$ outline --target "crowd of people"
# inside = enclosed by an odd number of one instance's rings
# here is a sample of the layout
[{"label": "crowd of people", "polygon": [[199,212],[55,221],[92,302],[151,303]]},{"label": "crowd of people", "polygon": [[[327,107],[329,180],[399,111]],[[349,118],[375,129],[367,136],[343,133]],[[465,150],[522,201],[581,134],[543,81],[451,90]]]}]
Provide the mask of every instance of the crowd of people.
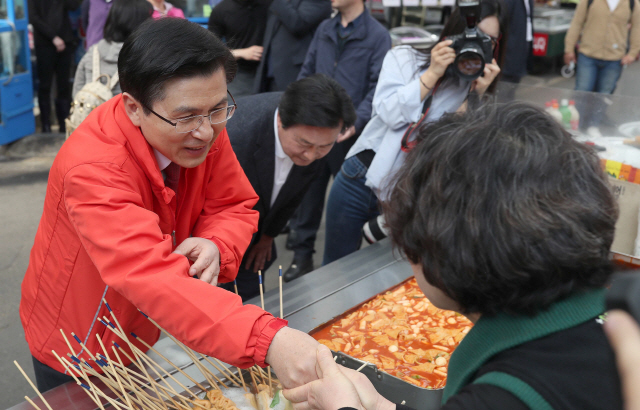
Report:
[{"label": "crowd of people", "polygon": [[[57,77],[56,117],[62,131],[74,96],[105,75],[114,97],[94,108],[64,144],[51,169],[44,209],[22,288],[20,313],[42,391],[71,380],[50,352],[66,350],[58,328],[73,328],[90,350],[96,345],[94,321],[105,312],[104,297],[117,312],[123,327],[151,343],[160,335],[137,311],[142,310],[188,346],[237,366],[272,365],[296,406],[330,410],[347,407],[370,410],[397,407],[381,398],[360,376],[334,368],[312,338],[252,305],[242,305],[233,290],[245,301],[259,294],[258,271],[266,271],[278,257],[273,238],[289,229],[287,244],[296,256],[283,277],[289,282],[313,270],[313,255],[329,180],[335,178],[327,199],[324,265],[359,250],[364,225],[372,237],[388,236],[411,263],[421,289],[436,306],[466,314],[476,325],[451,361],[444,409],[521,408],[622,408],[622,396],[613,353],[598,318],[604,311],[603,287],[613,271],[608,258],[618,209],[594,151],[576,141],[542,110],[526,104],[494,105],[490,97],[501,77],[517,83],[524,74],[532,45],[532,1],[479,0],[476,25],[492,45],[480,75],[467,80],[450,69],[457,57],[451,37],[463,33],[469,20],[456,8],[452,12],[437,43],[424,51],[405,46],[392,48],[388,31],[369,14],[363,0],[223,0],[212,9],[207,30],[185,20],[183,11],[164,0],[29,0],[38,64],[42,131],[51,131],[50,104],[53,75]],[[87,50],[76,71],[73,90],[67,80],[74,46],[65,12],[80,6],[86,16]],[[636,16],[640,12],[621,0],[617,6]],[[633,47],[621,61],[625,65],[638,53]],[[572,377],[577,368],[585,377]]]}]

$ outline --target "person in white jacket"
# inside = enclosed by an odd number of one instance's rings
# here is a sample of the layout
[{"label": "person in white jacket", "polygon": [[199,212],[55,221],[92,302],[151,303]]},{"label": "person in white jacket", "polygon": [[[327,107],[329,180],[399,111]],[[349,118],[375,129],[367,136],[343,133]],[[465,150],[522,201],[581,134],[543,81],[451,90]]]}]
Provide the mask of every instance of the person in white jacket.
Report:
[{"label": "person in white jacket", "polygon": [[[100,74],[105,74],[111,77],[117,72],[117,62],[120,51],[125,40],[140,24],[152,16],[153,8],[150,3],[145,0],[114,0],[106,21],[104,29],[104,38],[89,48],[79,63],[76,71],[72,93],[73,97],[87,83],[93,81],[93,53],[96,46],[100,57]],[[120,84],[116,83],[112,90],[114,95],[121,93]]]},{"label": "person in white jacket", "polygon": [[348,153],[340,171],[335,179],[330,192],[327,205],[325,248],[323,266],[359,249],[362,241],[362,228],[365,223],[379,215],[378,200],[385,200],[388,191],[385,184],[389,182],[404,160],[406,155],[402,148],[402,139],[409,126],[419,121],[423,115],[424,108],[428,107],[424,122],[437,121],[442,115],[464,109],[470,91],[482,95],[497,81],[500,70],[496,60],[500,61],[499,52],[505,48],[500,46],[501,34],[506,31],[504,15],[497,0],[482,0],[478,28],[493,39],[495,59],[491,62],[487,61],[482,76],[473,81],[466,81],[446,71],[457,55],[446,37],[464,32],[466,24],[458,8],[454,10],[437,44],[425,52],[406,46],[399,46],[389,51],[385,57],[373,99],[371,119],[354,145]]}]

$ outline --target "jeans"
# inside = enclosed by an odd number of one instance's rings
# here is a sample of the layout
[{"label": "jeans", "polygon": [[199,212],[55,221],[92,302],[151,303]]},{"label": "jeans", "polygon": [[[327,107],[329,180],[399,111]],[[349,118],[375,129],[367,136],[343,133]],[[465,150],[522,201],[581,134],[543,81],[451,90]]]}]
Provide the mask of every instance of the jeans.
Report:
[{"label": "jeans", "polygon": [[362,242],[362,235],[361,231],[364,224],[371,219],[379,215],[378,200],[373,191],[365,185],[367,168],[357,157],[353,156],[346,160],[336,178],[330,192],[327,205],[325,251],[323,261],[323,265],[330,263],[359,249]]},{"label": "jeans", "polygon": [[[622,67],[620,60],[612,61],[608,61],[591,58],[581,53],[578,53],[577,63],[576,82],[575,89],[578,91],[597,92],[603,94],[611,94],[615,91],[616,85],[622,73]],[[576,102],[580,115],[581,128],[585,129],[591,126],[599,126],[606,111],[606,104],[600,101],[599,97],[595,96],[591,98],[578,99]]]}]

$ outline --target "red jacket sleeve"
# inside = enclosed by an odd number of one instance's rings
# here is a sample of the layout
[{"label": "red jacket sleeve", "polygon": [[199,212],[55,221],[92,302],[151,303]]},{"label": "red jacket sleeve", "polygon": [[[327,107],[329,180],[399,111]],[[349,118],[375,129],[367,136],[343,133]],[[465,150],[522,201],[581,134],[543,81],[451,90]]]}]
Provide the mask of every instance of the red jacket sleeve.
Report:
[{"label": "red jacket sleeve", "polygon": [[257,201],[258,197],[241,167],[232,148],[226,130],[219,135],[219,150],[206,192],[206,199],[202,213],[195,225],[192,236],[210,239],[218,246],[220,253],[220,267],[219,282],[229,282],[235,279],[244,254],[251,241],[252,236],[257,230],[259,217],[259,213],[252,209]]},{"label": "red jacket sleeve", "polygon": [[263,365],[269,344],[277,331],[287,323],[252,305],[243,306],[237,295],[188,276],[189,264],[184,256],[173,254],[171,237],[162,233],[158,225],[158,216],[144,207],[142,198],[131,176],[123,168],[111,163],[95,163],[77,166],[69,171],[64,178],[64,205],[84,247],[100,274],[103,281],[156,321],[164,328],[192,349],[218,358],[234,365],[246,367],[255,363]]}]

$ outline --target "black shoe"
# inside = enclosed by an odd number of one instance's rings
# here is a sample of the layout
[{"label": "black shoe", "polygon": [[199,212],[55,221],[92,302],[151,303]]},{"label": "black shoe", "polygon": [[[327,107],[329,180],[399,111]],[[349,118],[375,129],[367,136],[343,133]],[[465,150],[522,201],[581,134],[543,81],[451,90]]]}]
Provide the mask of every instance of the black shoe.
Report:
[{"label": "black shoe", "polygon": [[286,241],[285,246],[287,250],[293,250],[297,239],[297,234],[295,230],[290,230],[290,231],[287,236],[287,240]]},{"label": "black shoe", "polygon": [[284,282],[289,282],[310,272],[314,270],[312,257],[298,260],[294,259],[291,265],[286,271],[283,276]]}]

